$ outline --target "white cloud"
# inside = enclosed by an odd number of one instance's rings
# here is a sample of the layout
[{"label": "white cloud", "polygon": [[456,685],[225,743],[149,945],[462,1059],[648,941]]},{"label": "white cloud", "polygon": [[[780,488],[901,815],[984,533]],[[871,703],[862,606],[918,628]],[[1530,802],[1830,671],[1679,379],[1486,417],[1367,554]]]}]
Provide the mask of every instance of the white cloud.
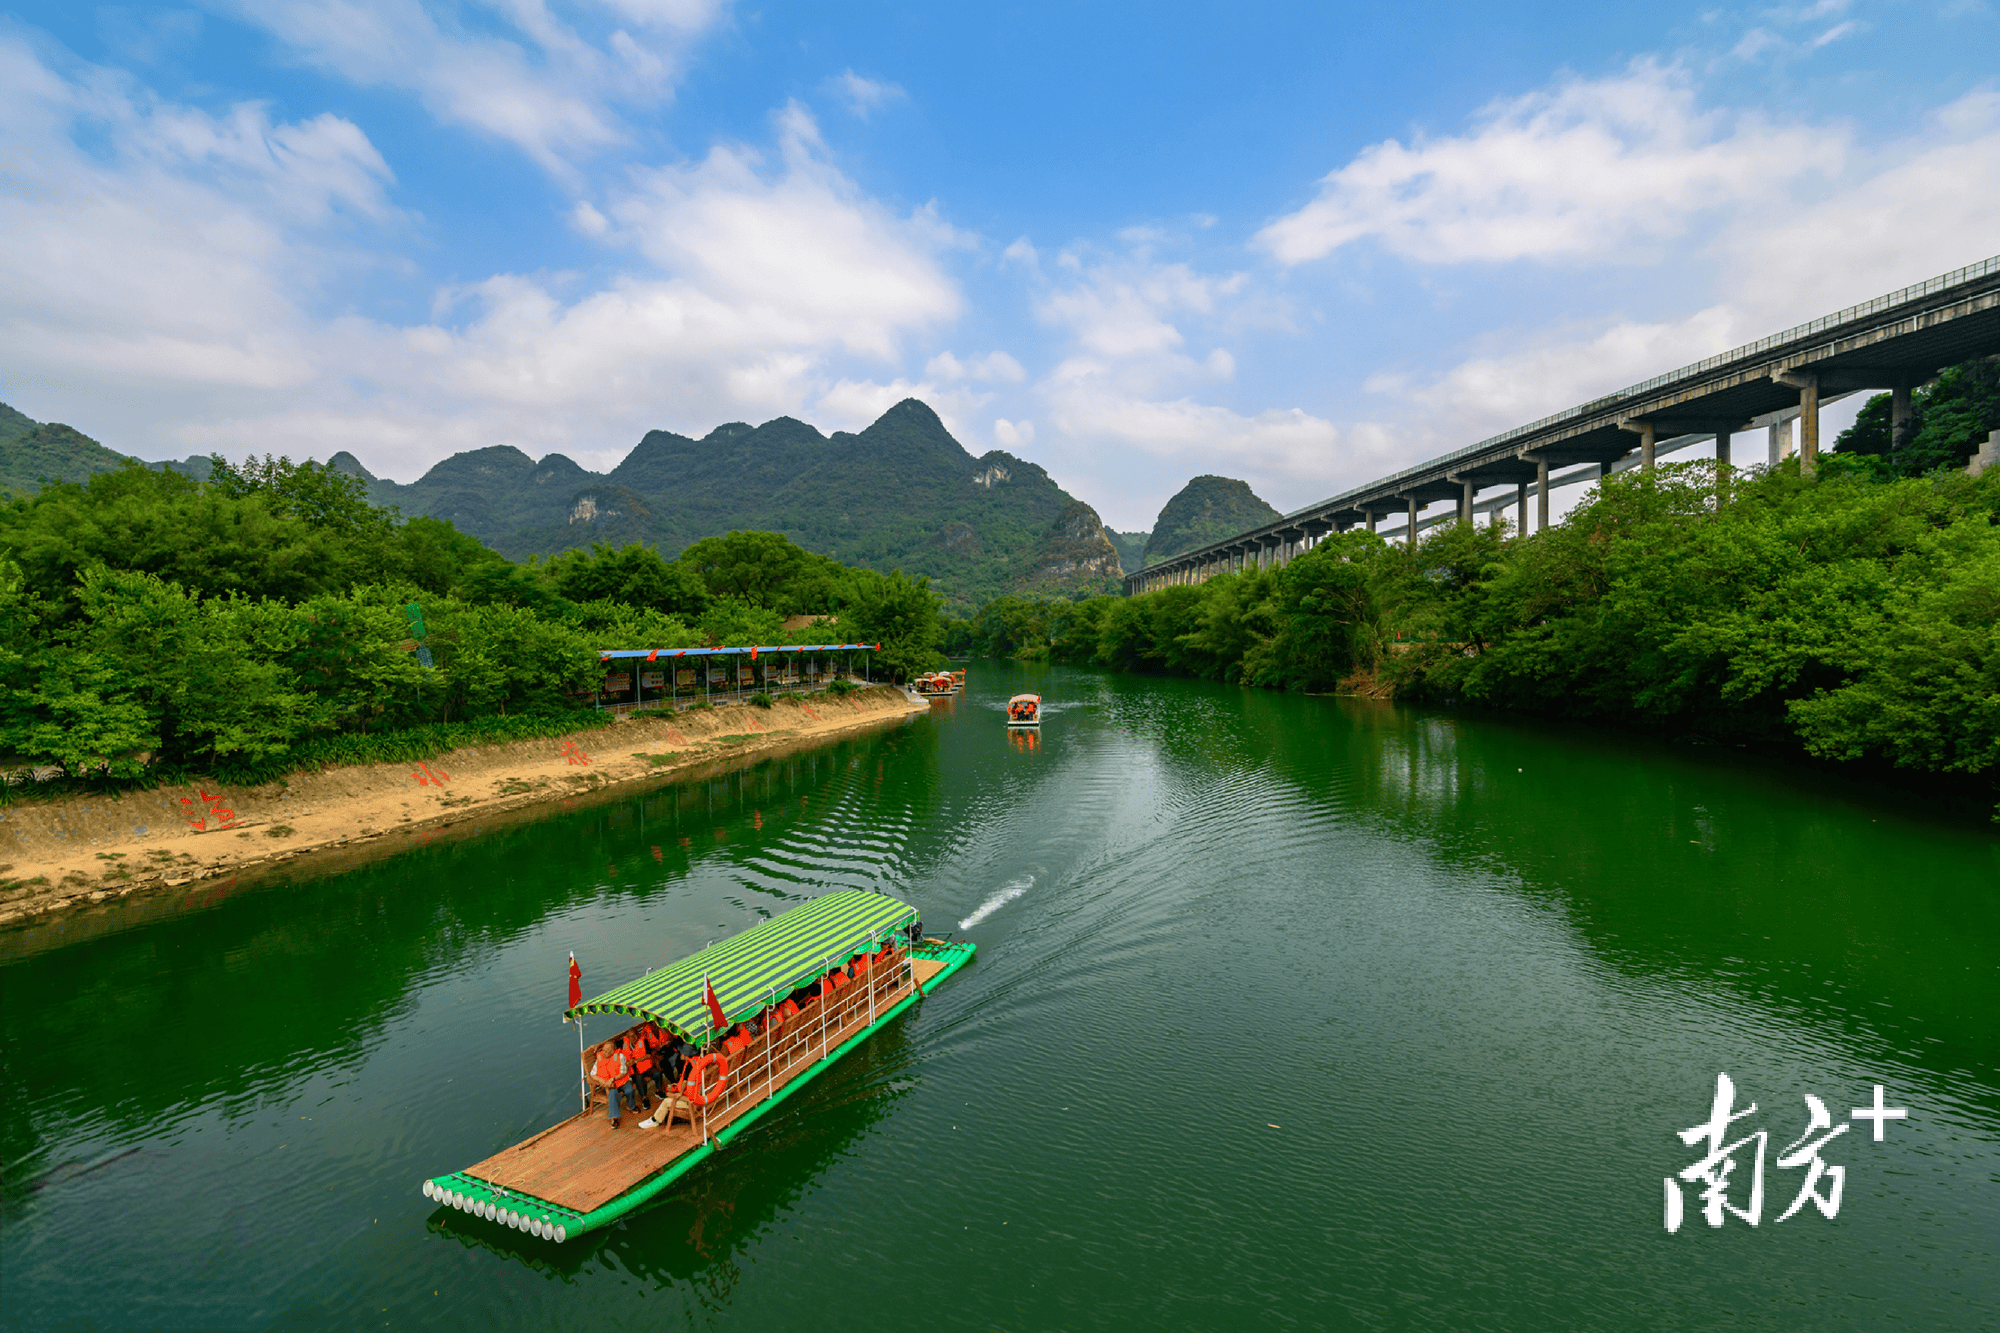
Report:
[{"label": "white cloud", "polygon": [[418,0],[233,0],[236,17],[273,35],[303,61],[363,87],[395,87],[416,94],[435,117],[512,143],[545,168],[573,184],[575,159],[627,138],[618,107],[656,105],[669,99],[690,45],[716,21],[724,5],[717,0],[604,0],[603,7],[638,30],[615,29],[598,46],[539,0],[519,0],[470,12],[437,11]]},{"label": "white cloud", "polygon": [[[722,145],[695,163],[636,171],[622,192],[571,214],[580,233],[598,232],[625,270],[589,287],[567,274],[494,274],[441,293],[430,321],[406,325],[325,310],[336,279],[367,269],[402,277],[401,260],[363,246],[398,241],[407,222],[389,202],[389,168],[355,126],[328,116],[277,125],[255,106],[214,117],[161,102],[100,71],[61,79],[16,42],[0,45],[0,229],[0,394],[31,412],[39,404],[88,404],[82,424],[116,447],[151,454],[272,449],[321,458],[347,447],[377,472],[407,480],[454,450],[508,442],[535,454],[558,448],[587,463],[612,463],[650,426],[705,429],[721,420],[834,410],[832,425],[854,425],[864,399],[889,405],[905,392],[855,372],[899,361],[905,345],[955,320],[963,300],[939,258],[963,240],[930,210],[900,216],[874,203],[826,161],[813,122],[795,107],[778,113],[775,153]],[[985,399],[968,384],[1021,373],[1003,352],[958,361],[958,382],[915,386],[969,423]]]},{"label": "white cloud", "polygon": [[[1084,349],[1102,356],[1119,358],[1177,352],[1185,341],[1173,316],[1216,316],[1227,299],[1242,293],[1249,277],[1241,272],[1218,278],[1201,275],[1184,263],[1152,264],[1137,256],[1132,260],[1092,265],[1085,280],[1038,297],[1036,310],[1044,322],[1064,327]],[[1071,253],[1066,267],[1083,271],[1082,257]]]},{"label": "white cloud", "polygon": [[1833,189],[1812,198],[1742,216],[1720,235],[1715,246],[1723,261],[1720,289],[1746,314],[1746,336],[1754,338],[2000,252],[2000,229],[1995,228],[1993,191],[1981,184],[2000,180],[2000,93],[1985,88],[1943,106],[1910,138],[1891,142],[1870,153]]},{"label": "white cloud", "polygon": [[872,358],[893,358],[904,333],[955,319],[962,303],[956,286],[934,260],[936,251],[960,243],[960,236],[928,209],[901,219],[864,197],[823,156],[817,125],[794,103],[777,115],[781,169],[770,170],[760,154],[743,146],[717,146],[699,163],[637,170],[630,189],[608,205],[620,238],[628,240],[662,271],[675,274],[713,305],[713,316],[755,330],[757,341],[779,345],[831,343]]},{"label": "white cloud", "polygon": [[902,400],[915,397],[931,407],[954,437],[975,456],[984,450],[973,424],[979,414],[992,400],[993,394],[955,385],[899,377],[888,382],[842,379],[819,395],[811,405],[812,418],[822,429],[860,431]]},{"label": "white cloud", "polygon": [[274,124],[260,105],[242,104],[219,116],[163,103],[101,69],[72,82],[59,78],[18,41],[0,41],[0,194],[0,359],[11,379],[96,386],[118,384],[178,395],[190,385],[269,390],[303,385],[315,374],[296,303],[333,274],[370,261],[331,242],[325,226],[343,215],[390,221],[386,164],[358,128],[333,116]]},{"label": "white cloud", "polygon": [[938,353],[925,367],[926,378],[944,382],[967,380],[986,382],[1019,383],[1027,377],[1025,371],[1017,360],[1005,352],[997,350],[984,355],[961,359],[949,351]]},{"label": "white cloud", "polygon": [[1655,322],[1607,319],[1590,328],[1558,328],[1539,333],[1510,331],[1490,337],[1497,350],[1480,352],[1437,375],[1419,377],[1380,371],[1365,380],[1364,389],[1400,402],[1408,409],[1402,425],[1391,429],[1398,450],[1418,457],[1459,447],[1738,345],[1750,336],[1727,306],[1716,305],[1679,319]]},{"label": "white cloud", "polygon": [[1031,420],[1011,421],[1004,418],[996,418],[994,424],[994,438],[1001,447],[1010,451],[1031,445],[1035,437],[1035,425]]},{"label": "white cloud", "polygon": [[1768,50],[1785,46],[1784,39],[1765,28],[1753,28],[1742,36],[1730,53],[1733,57],[1747,62],[1756,61]]},{"label": "white cloud", "polygon": [[1405,408],[1401,423],[1389,426],[1397,458],[1404,463],[1466,444],[1841,308],[1981,259],[1997,250],[1990,201],[1966,182],[2000,179],[2000,94],[1983,90],[1943,107],[1910,141],[1888,143],[1866,157],[1837,187],[1811,199],[1787,198],[1736,215],[1709,244],[1717,272],[1707,285],[1724,298],[1691,313],[1655,321],[1608,317],[1588,327],[1496,331],[1487,337],[1497,350],[1478,352],[1437,375],[1377,372],[1363,386]]},{"label": "white cloud", "polygon": [[850,68],[832,81],[835,91],[847,104],[853,115],[865,120],[887,103],[905,98],[906,94],[899,85],[873,80],[857,75]]},{"label": "white cloud", "polygon": [[1731,120],[1699,110],[1686,72],[1640,60],[1614,79],[1576,80],[1487,107],[1469,134],[1376,144],[1322,180],[1318,198],[1263,228],[1256,241],[1283,265],[1303,264],[1370,237],[1391,253],[1423,263],[1518,260],[1627,261],[1658,256],[1660,244],[1683,235],[1698,215],[1733,209],[1781,194],[1803,176],[1837,174],[1844,160],[1849,136],[1844,128],[1781,128],[1748,113]]},{"label": "white cloud", "polygon": [[[1246,272],[1208,275],[1188,264],[1152,258],[1175,238],[1152,228],[1132,228],[1123,235],[1129,251],[1111,256],[1067,250],[1060,257],[1058,282],[1043,286],[1034,299],[1039,318],[1062,331],[1073,345],[1070,354],[1034,386],[1046,427],[1042,455],[1059,451],[1068,467],[1119,475],[1124,492],[1132,488],[1130,468],[1109,463],[1128,450],[1195,471],[1222,471],[1261,479],[1323,476],[1339,436],[1331,423],[1292,407],[1246,413],[1202,399],[1202,394],[1234,377],[1235,356],[1221,345],[1198,357],[1188,352],[1189,335],[1283,322]],[[1150,523],[1123,500],[1111,501],[1125,522]],[[1012,426],[1023,446],[1036,438]]]}]

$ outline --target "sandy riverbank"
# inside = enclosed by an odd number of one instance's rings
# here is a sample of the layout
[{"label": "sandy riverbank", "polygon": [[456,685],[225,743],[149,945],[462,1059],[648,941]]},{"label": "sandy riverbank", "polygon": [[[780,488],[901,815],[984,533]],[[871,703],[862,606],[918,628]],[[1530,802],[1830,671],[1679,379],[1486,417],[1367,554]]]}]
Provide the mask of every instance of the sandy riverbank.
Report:
[{"label": "sandy riverbank", "polygon": [[617,784],[657,778],[733,756],[792,746],[804,739],[895,720],[930,707],[894,687],[879,686],[847,695],[777,700],[769,710],[739,704],[681,713],[644,713],[566,736],[455,750],[420,764],[380,764],[295,774],[283,782],[248,788],[200,784],[15,805],[0,814],[0,906],[0,924],[129,896],[171,890],[192,882],[338,849],[343,863],[400,850],[408,837],[511,809],[564,800]]}]

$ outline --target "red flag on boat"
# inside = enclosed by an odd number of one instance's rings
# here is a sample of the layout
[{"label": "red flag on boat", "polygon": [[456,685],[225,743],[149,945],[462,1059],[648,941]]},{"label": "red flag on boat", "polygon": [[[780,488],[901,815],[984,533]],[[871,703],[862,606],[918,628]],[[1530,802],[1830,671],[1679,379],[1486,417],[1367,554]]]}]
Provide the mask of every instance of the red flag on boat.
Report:
[{"label": "red flag on boat", "polygon": [[579,1006],[581,1002],[580,968],[572,951],[569,960],[569,1001],[568,1008],[573,1009]]},{"label": "red flag on boat", "polygon": [[711,980],[705,976],[704,983],[704,999],[712,1018],[712,1026],[716,1031],[727,1027],[728,1021],[721,1007]]}]

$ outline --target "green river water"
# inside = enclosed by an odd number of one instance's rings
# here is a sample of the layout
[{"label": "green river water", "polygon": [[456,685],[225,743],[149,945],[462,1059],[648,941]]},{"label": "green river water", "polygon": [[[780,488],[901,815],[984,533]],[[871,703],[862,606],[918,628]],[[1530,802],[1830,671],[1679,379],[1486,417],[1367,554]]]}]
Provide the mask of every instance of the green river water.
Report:
[{"label": "green river water", "polygon": [[[944,1329],[1996,1329],[2000,1316],[2000,840],[1991,826],[1786,766],[1601,733],[1192,683],[973,662],[969,694],[906,723],[758,763],[423,845],[355,870],[103,911],[0,936],[0,1094],[5,1096],[0,1312],[5,1328],[846,1328],[867,1320]],[[468,1165],[573,1110],[576,1031],[559,1021],[570,949],[593,995],[820,891],[877,886],[979,945],[977,960],[644,1212],[558,1247],[433,1207],[418,1192],[424,1177]],[[1761,1224],[1709,1227],[1693,1184],[1678,1234],[1663,1228],[1664,1180],[1700,1157],[1677,1133],[1706,1121],[1720,1072],[1758,1109],[1729,1134],[1769,1133]],[[1806,1128],[1810,1093],[1847,1129],[1820,1152],[1846,1172],[1837,1216],[1789,1209],[1810,1169],[1776,1164]],[[1000,706],[1022,687],[1049,700],[1038,744],[1005,735]],[[1906,1120],[1852,1121],[1879,1085]],[[1744,1207],[1756,1153],[1744,1147],[1727,1182]]]}]

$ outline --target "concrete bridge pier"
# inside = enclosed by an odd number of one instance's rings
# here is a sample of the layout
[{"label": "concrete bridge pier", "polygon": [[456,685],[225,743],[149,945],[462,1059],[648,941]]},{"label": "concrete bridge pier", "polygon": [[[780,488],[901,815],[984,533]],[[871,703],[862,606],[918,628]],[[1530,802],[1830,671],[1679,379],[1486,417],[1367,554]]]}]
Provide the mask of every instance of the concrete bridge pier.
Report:
[{"label": "concrete bridge pier", "polygon": [[1797,377],[1802,381],[1799,426],[1799,452],[1802,474],[1809,476],[1815,472],[1819,447],[1820,380],[1818,374],[1809,372]]},{"label": "concrete bridge pier", "polygon": [[1912,386],[1908,377],[1900,377],[1892,388],[1891,425],[1891,451],[1899,451],[1908,444],[1913,423]]},{"label": "concrete bridge pier", "polygon": [[1540,457],[1534,460],[1536,464],[1537,520],[1537,531],[1546,530],[1549,524],[1549,465],[1546,457]]},{"label": "concrete bridge pier", "polygon": [[1815,472],[1819,443],[1819,411],[1821,396],[1821,378],[1817,372],[1794,370],[1780,372],[1772,377],[1776,382],[1798,389],[1800,393],[1798,447],[1801,475],[1811,476]]},{"label": "concrete bridge pier", "polygon": [[1524,481],[1517,483],[1516,509],[1517,517],[1517,537],[1528,535],[1528,483]]},{"label": "concrete bridge pier", "polygon": [[1418,529],[1419,503],[1415,496],[1407,496],[1408,512],[1407,545],[1414,551],[1418,542]]}]

